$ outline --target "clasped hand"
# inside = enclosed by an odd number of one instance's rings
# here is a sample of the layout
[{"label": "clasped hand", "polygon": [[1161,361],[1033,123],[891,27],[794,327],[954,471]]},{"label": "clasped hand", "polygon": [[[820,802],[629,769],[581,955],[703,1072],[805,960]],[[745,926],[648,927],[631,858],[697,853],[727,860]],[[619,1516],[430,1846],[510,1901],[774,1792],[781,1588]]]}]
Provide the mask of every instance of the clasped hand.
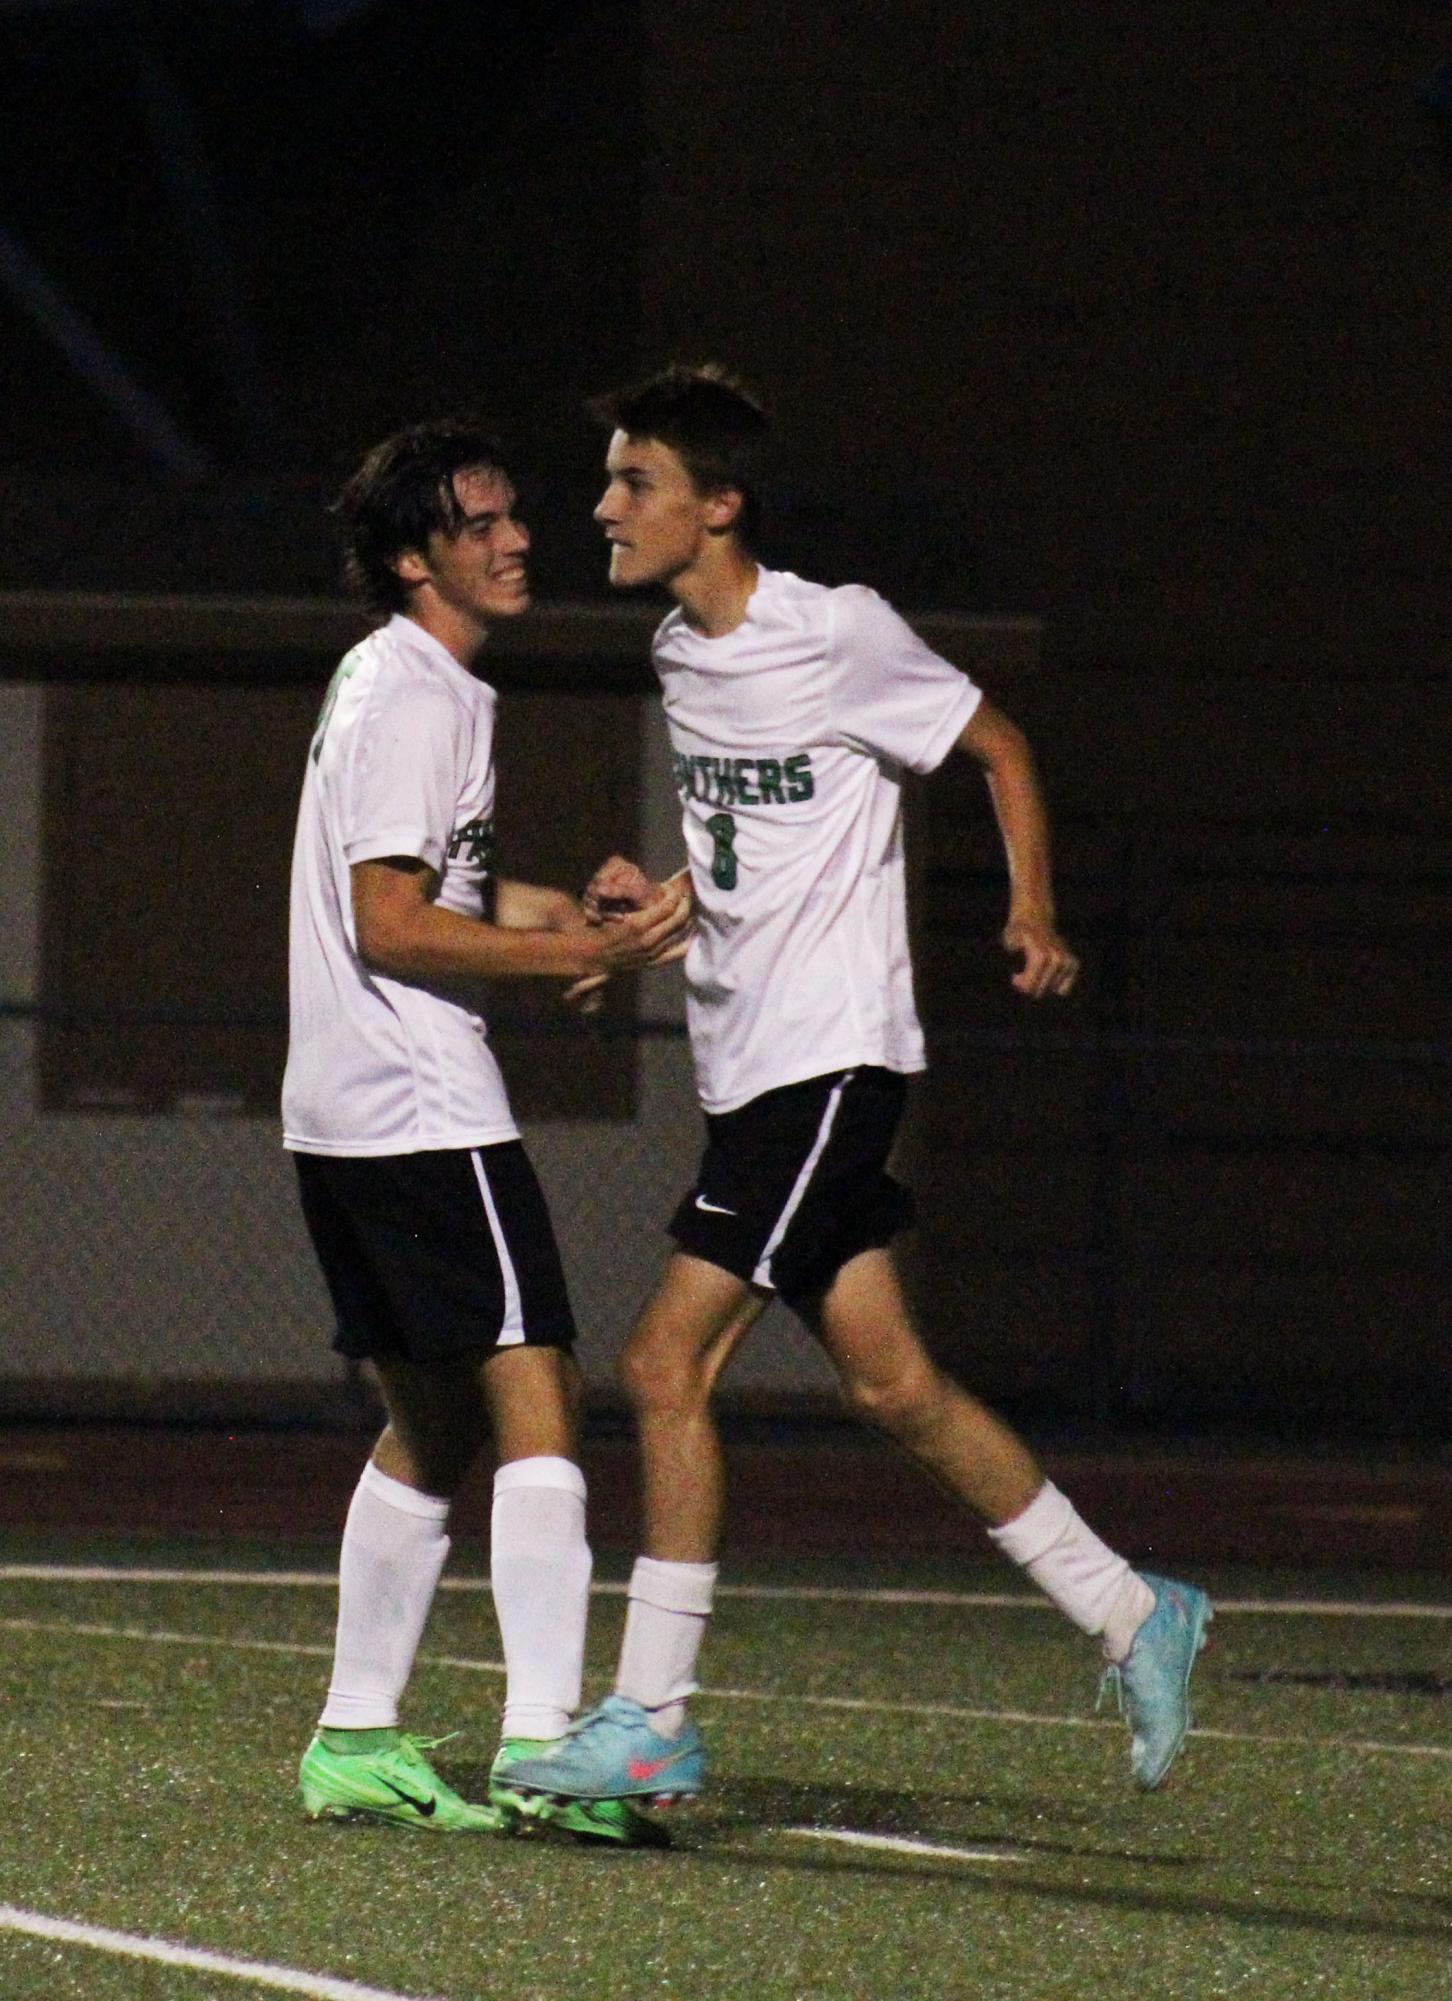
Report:
[{"label": "clasped hand", "polygon": [[582,908],[587,922],[598,933],[592,948],[601,968],[575,981],[565,992],[564,1001],[586,1015],[596,1013],[603,1006],[604,989],[611,975],[666,964],[683,958],[689,947],[693,905],[687,879],[679,878],[657,884],[634,863],[620,856],[611,856],[595,871],[582,897]]}]

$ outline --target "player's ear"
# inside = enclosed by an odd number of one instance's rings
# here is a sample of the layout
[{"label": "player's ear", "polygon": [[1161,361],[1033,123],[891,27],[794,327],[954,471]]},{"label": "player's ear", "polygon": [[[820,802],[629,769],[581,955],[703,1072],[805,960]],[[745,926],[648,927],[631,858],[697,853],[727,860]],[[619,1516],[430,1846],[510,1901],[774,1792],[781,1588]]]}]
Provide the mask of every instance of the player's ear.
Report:
[{"label": "player's ear", "polygon": [[416,585],[428,580],[431,573],[426,557],[417,549],[405,549],[391,559],[390,566],[406,585]]},{"label": "player's ear", "polygon": [[716,534],[726,534],[737,528],[745,497],[739,488],[729,486],[718,489],[707,495],[705,501],[705,523],[709,531]]}]

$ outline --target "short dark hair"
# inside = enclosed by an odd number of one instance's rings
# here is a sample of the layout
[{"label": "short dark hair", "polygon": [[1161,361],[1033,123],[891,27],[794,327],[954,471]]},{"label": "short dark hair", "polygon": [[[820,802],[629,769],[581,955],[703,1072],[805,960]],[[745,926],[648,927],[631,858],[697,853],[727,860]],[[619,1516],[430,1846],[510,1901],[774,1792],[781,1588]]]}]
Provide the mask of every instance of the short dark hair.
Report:
[{"label": "short dark hair", "polygon": [[639,383],[592,398],[587,407],[591,416],[610,429],[620,429],[632,438],[657,440],[675,450],[698,492],[707,493],[731,487],[742,493],[742,507],[737,526],[743,542],[750,544],[758,533],[763,511],[762,483],[767,464],[771,424],[760,403],[731,372],[715,363],[695,365],[675,363]]},{"label": "short dark hair", "polygon": [[374,611],[390,613],[406,610],[411,592],[393,565],[406,550],[426,550],[431,534],[453,537],[463,530],[464,516],[453,487],[454,476],[462,470],[486,469],[508,477],[500,444],[490,429],[473,420],[448,418],[404,428],[370,450],[331,506],[330,513],[342,545],[346,583]]}]

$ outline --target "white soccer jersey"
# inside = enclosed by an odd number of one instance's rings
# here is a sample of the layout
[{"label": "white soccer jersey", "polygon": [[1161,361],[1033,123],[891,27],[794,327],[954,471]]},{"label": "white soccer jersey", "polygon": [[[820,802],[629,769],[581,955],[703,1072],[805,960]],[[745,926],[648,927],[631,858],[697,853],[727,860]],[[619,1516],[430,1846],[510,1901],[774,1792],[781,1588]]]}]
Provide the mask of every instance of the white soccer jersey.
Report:
[{"label": "white soccer jersey", "polygon": [[345,656],[329,688],[306,766],[293,859],[290,940],[290,1045],[282,1099],[285,1146],[330,1155],[380,1155],[490,1144],[519,1136],[482,1018],[454,999],[370,972],[358,957],[350,878],[352,864],[394,856],[417,857],[440,875],[439,904],[466,915],[481,915],[493,844],[495,691],[467,671],[415,622],[399,614]]},{"label": "white soccer jersey", "polygon": [[877,593],[859,586],[832,589],[763,568],[741,624],[725,637],[706,638],[674,609],[657,629],[652,654],[661,682],[697,907],[697,929],[686,963],[688,1017],[699,1093],[707,1111],[729,1111],[769,1089],[852,1065],[871,1064],[906,1073],[925,1067],[908,950],[901,816],[902,772],[929,772],[941,763],[982,698],[972,681],[931,651]]}]

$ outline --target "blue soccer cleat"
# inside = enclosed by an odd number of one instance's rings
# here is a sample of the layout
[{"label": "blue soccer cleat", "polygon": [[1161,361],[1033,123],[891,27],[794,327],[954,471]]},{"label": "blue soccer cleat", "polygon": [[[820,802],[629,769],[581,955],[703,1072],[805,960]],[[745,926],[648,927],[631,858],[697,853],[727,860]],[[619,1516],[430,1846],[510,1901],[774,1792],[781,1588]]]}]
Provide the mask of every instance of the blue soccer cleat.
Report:
[{"label": "blue soccer cleat", "polygon": [[537,1761],[553,1754],[558,1740],[503,1739],[490,1771],[490,1804],[520,1821],[569,1833],[581,1844],[608,1844],[636,1848],[669,1848],[672,1842],[666,1829],[650,1819],[626,1799],[556,1798],[513,1785],[514,1767],[525,1760]]},{"label": "blue soccer cleat", "polygon": [[687,1719],[677,1737],[662,1737],[652,1728],[647,1710],[631,1699],[614,1694],[574,1723],[555,1748],[543,1755],[510,1762],[507,1783],[514,1791],[566,1799],[604,1800],[641,1799],[663,1805],[697,1796],[705,1779],[705,1749],[695,1724]]},{"label": "blue soccer cleat", "polygon": [[1131,1730],[1131,1768],[1134,1779],[1146,1791],[1160,1786],[1181,1748],[1191,1723],[1188,1695],[1190,1677],[1213,1615],[1208,1596],[1196,1586],[1144,1573],[1140,1575],[1156,1596],[1154,1608],[1137,1631],[1127,1657],[1105,1670],[1100,1693],[1112,1687]]}]

